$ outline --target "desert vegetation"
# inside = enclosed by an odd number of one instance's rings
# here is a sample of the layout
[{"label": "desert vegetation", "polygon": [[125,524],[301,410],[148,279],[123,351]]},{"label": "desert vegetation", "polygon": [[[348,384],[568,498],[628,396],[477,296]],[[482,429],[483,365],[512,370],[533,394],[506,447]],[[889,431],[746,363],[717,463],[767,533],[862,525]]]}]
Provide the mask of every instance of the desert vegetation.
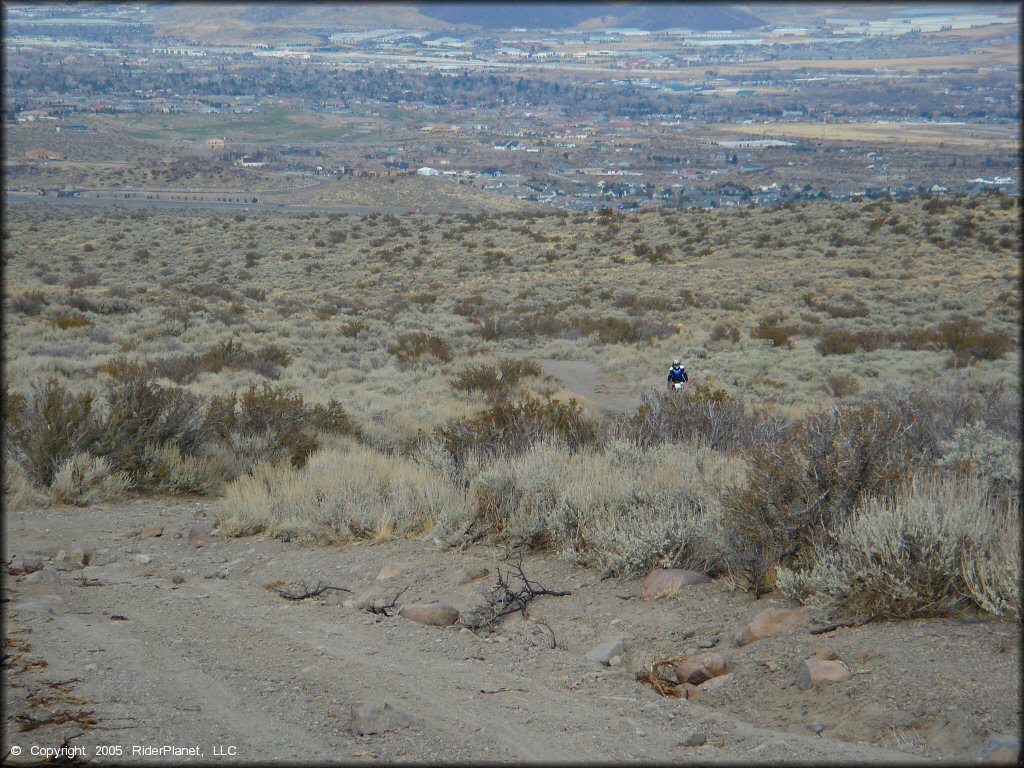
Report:
[{"label": "desert vegetation", "polygon": [[[966,609],[1019,616],[1020,450],[1019,341],[1019,203],[995,194],[792,204],[770,209],[421,216],[66,210],[13,205],[5,212],[4,495],[9,508],[55,503],[87,507],[133,493],[214,495],[223,530],[329,542],[426,535],[445,548],[480,539],[552,551],[611,575],[673,565],[700,568],[760,595],[773,590],[851,619],[939,615]],[[586,361],[631,383],[641,403],[621,413],[601,412],[543,373],[541,359]],[[664,369],[682,355],[693,382],[685,396],[662,393]]]}]

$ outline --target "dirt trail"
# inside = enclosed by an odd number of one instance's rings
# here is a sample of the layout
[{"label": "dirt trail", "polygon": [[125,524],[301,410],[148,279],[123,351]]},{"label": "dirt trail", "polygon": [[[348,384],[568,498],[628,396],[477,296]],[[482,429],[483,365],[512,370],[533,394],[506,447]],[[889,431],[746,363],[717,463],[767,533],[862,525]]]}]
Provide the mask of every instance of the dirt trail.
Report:
[{"label": "dirt trail", "polygon": [[559,380],[566,388],[580,396],[602,411],[613,414],[633,411],[640,403],[639,389],[632,385],[620,374],[603,370],[598,365],[584,361],[542,359],[537,361],[547,375]]},{"label": "dirt trail", "polygon": [[[833,638],[842,655],[865,644],[881,644],[866,673],[830,692],[795,691],[791,663],[811,638],[806,632],[733,649],[727,635],[739,621],[766,606],[715,582],[672,600],[636,600],[637,581],[617,582],[549,556],[528,555],[523,568],[538,583],[573,593],[531,602],[529,619],[511,616],[491,634],[424,626],[399,616],[384,617],[362,610],[352,601],[368,595],[400,596],[401,604],[441,598],[466,611],[507,564],[496,550],[481,546],[444,552],[426,540],[401,540],[374,546],[316,547],[264,538],[230,539],[214,534],[199,548],[188,543],[189,528],[207,518],[209,502],[147,500],[87,509],[55,508],[7,515],[4,561],[35,572],[5,577],[5,653],[24,642],[27,655],[4,660],[7,744],[27,750],[13,764],[25,763],[30,745],[58,747],[66,737],[92,755],[99,745],[119,745],[128,750],[121,763],[201,761],[237,761],[344,761],[355,760],[568,762],[625,761],[779,762],[961,760],[985,738],[980,722],[1009,733],[1020,658],[1019,635],[1007,621],[965,626],[906,624],[847,631]],[[645,652],[665,659],[711,633],[720,634],[733,676],[732,682],[692,703],[661,697],[634,679]],[[946,640],[963,652],[962,681],[989,679],[991,690],[962,682],[972,710],[988,712],[989,721],[962,711],[954,726],[922,693],[938,687],[949,701],[948,668],[924,660],[946,652]],[[368,700],[385,701],[407,718],[381,734],[355,735],[351,710]],[[594,644],[621,636],[628,639],[626,664],[604,668],[583,658]],[[346,587],[314,599],[288,602],[265,586],[279,582]],[[92,713],[93,727],[64,721],[21,733],[18,726],[59,710]],[[924,681],[874,689],[883,668],[899,658]],[[131,745],[198,747],[203,756],[131,756]],[[889,732],[897,712],[915,710],[920,735],[900,741]],[[84,569],[55,560],[56,549],[81,547],[93,557]],[[134,533],[148,525],[163,525],[164,535],[141,541]],[[679,743],[695,731],[707,736],[704,746],[684,747]],[[490,575],[467,583],[467,568],[489,567]],[[959,746],[927,738],[929,723]],[[381,566],[402,565],[398,574],[379,579]],[[874,706],[876,722],[855,715]]]}]

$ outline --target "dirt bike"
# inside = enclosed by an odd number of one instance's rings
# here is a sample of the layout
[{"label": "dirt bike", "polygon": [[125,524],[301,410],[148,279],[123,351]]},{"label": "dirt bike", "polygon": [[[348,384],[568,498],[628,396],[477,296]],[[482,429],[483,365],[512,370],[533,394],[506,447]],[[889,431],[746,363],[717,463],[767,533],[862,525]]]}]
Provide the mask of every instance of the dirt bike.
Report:
[{"label": "dirt bike", "polygon": [[670,382],[669,387],[670,391],[681,390],[687,386],[687,382]]}]

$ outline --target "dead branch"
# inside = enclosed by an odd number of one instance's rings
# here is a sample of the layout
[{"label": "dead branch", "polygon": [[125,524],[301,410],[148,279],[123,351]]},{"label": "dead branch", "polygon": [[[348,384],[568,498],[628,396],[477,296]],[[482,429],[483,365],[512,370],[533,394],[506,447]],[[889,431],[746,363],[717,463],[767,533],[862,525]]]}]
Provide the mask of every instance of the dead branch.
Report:
[{"label": "dead branch", "polygon": [[352,590],[345,588],[326,585],[318,581],[316,587],[310,588],[303,580],[300,590],[294,592],[280,588],[272,589],[275,593],[288,600],[298,601],[317,596],[329,590],[352,593]]},{"label": "dead branch", "polygon": [[374,600],[367,605],[366,610],[371,613],[390,617],[397,613],[396,607],[398,599],[409,587],[403,587],[388,604],[377,605]]},{"label": "dead branch", "polygon": [[[528,618],[526,607],[529,602],[536,597],[544,595],[553,596],[563,596],[572,595],[570,591],[551,590],[530,581],[524,572],[521,558],[515,567],[515,574],[511,569],[504,574],[498,569],[496,583],[485,596],[485,604],[469,612],[463,623],[471,629],[478,630],[496,624],[504,616],[517,612]],[[514,589],[510,582],[514,574],[523,586]]]},{"label": "dead branch", "polygon": [[505,692],[528,692],[528,689],[516,688],[497,688],[499,689],[489,690],[481,689],[480,692],[482,694],[493,694]]},{"label": "dead branch", "polygon": [[686,656],[680,656],[675,658],[652,662],[639,671],[636,676],[638,681],[648,683],[660,695],[668,697],[683,697],[675,667],[675,663],[686,659]]}]

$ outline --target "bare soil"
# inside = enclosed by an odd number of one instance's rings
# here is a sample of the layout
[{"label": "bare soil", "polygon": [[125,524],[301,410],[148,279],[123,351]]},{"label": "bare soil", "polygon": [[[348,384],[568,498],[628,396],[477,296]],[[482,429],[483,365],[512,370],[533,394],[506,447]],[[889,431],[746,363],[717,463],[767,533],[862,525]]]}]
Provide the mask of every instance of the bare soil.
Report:
[{"label": "bare soil", "polygon": [[[642,602],[637,596],[639,580],[604,579],[548,553],[529,554],[521,564],[534,583],[572,595],[538,597],[490,631],[421,625],[399,615],[375,615],[357,606],[360,598],[378,596],[401,605],[441,599],[467,612],[516,561],[515,554],[483,544],[444,552],[427,539],[322,547],[261,537],[230,539],[215,532],[199,547],[189,542],[189,529],[211,521],[209,500],[142,499],[115,506],[57,507],[6,515],[4,602],[5,763],[28,764],[30,747],[82,746],[96,762],[330,761],[801,762],[962,762],[973,758],[989,733],[1019,733],[1021,625],[1009,620],[968,618],[874,623],[812,636],[809,626],[738,648],[731,642],[739,625],[780,600],[755,598],[720,582],[685,588],[679,596]],[[650,661],[698,651],[715,634],[731,675],[720,687],[689,702],[661,696],[636,679],[636,671]],[[844,658],[854,673],[847,681],[802,691],[795,683],[804,648],[812,641],[820,641]],[[352,710],[367,701],[385,702],[400,714],[383,733],[356,735]],[[625,637],[624,664],[609,668],[587,660],[584,654],[599,643]],[[295,586],[343,586],[306,600],[285,600],[268,585]],[[197,746],[202,756],[132,756],[132,746]],[[58,550],[80,547],[92,556],[85,568],[54,559]],[[100,746],[124,748],[121,760],[93,757]],[[162,536],[141,540],[136,533],[148,526],[163,526]],[[707,737],[702,747],[681,745],[693,733]],[[465,580],[475,567],[490,570],[483,578]],[[389,578],[378,578],[383,566],[395,566]]]}]

